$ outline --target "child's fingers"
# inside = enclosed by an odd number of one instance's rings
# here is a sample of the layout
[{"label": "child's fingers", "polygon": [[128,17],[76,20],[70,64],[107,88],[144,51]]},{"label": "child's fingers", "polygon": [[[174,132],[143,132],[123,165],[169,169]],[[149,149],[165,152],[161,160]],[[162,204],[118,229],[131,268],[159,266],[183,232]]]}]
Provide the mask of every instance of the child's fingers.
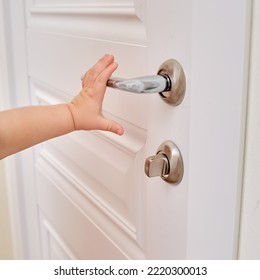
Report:
[{"label": "child's fingers", "polygon": [[114,57],[112,55],[108,55],[108,54],[99,59],[99,60],[92,68],[88,70],[82,82],[82,86],[85,87],[87,86],[88,87],[92,88],[97,78],[104,69],[110,65],[114,61]]},{"label": "child's fingers", "polygon": [[113,72],[117,69],[118,65],[116,62],[111,63],[106,69],[103,70],[96,80],[94,87],[95,91],[95,95],[99,97],[103,98],[103,97],[105,93],[106,88],[108,79],[110,78]]}]

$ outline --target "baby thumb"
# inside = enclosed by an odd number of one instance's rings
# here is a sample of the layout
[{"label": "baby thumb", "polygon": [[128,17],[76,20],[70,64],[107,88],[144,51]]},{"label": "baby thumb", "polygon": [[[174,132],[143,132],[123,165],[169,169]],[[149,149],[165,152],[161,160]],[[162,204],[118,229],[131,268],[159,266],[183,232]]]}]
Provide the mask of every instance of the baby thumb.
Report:
[{"label": "baby thumb", "polygon": [[123,127],[119,124],[116,122],[115,121],[104,118],[102,118],[102,120],[100,124],[101,125],[100,129],[105,131],[109,131],[119,135],[123,135],[124,131]]}]

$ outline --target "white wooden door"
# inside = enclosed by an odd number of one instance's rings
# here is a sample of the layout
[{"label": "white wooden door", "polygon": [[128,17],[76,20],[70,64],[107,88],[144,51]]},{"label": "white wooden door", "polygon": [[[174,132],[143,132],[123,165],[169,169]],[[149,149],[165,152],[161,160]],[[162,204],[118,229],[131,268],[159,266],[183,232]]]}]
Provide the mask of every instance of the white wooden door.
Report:
[{"label": "white wooden door", "polygon": [[[187,84],[186,97],[179,106],[174,107],[162,102],[158,95],[137,95],[108,89],[104,103],[104,113],[121,123],[125,129],[125,135],[121,137],[100,131],[77,132],[47,142],[34,148],[34,155],[28,163],[28,155],[21,155],[18,161],[26,166],[21,178],[26,182],[28,175],[35,177],[28,204],[23,203],[26,229],[25,240],[34,234],[34,242],[27,242],[28,258],[67,259],[137,259],[234,258],[236,252],[237,224],[239,204],[243,135],[244,103],[246,92],[247,41],[249,16],[249,3],[245,0],[234,1],[170,0],[155,1],[135,0],[26,0],[24,9],[26,22],[25,35],[27,73],[30,95],[33,104],[50,104],[69,101],[80,90],[80,76],[104,53],[113,53],[119,65],[116,76],[128,78],[156,73],[160,64],[167,59],[174,58],[180,62],[186,74]],[[155,153],[158,147],[164,140],[173,140],[182,152],[185,168],[183,181],[177,186],[170,185],[159,178],[147,178],[143,171],[145,158]],[[37,211],[32,215],[28,209],[29,205]],[[22,195],[26,196],[25,186]]]}]

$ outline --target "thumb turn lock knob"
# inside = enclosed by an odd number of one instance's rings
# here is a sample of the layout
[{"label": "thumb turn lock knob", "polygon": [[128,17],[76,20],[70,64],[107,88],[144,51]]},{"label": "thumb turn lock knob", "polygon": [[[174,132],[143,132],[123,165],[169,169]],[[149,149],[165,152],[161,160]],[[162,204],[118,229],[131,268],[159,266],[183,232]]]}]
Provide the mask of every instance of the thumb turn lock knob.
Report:
[{"label": "thumb turn lock knob", "polygon": [[177,146],[171,141],[164,141],[159,147],[157,151],[156,155],[148,157],[145,162],[145,172],[148,177],[153,177],[160,176],[164,180],[170,183],[175,184],[179,184],[183,177],[184,169],[183,160],[180,152]]}]

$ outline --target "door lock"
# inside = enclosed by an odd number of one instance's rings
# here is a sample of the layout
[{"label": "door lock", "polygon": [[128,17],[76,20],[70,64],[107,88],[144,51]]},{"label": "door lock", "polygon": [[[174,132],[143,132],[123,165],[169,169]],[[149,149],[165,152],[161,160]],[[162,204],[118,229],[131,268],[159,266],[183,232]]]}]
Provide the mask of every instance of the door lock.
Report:
[{"label": "door lock", "polygon": [[156,155],[148,157],[145,162],[145,172],[148,177],[154,177],[159,176],[167,182],[174,184],[179,184],[183,178],[184,168],[183,160],[180,152],[177,146],[173,142],[168,140],[164,142],[159,146],[157,150]]}]

